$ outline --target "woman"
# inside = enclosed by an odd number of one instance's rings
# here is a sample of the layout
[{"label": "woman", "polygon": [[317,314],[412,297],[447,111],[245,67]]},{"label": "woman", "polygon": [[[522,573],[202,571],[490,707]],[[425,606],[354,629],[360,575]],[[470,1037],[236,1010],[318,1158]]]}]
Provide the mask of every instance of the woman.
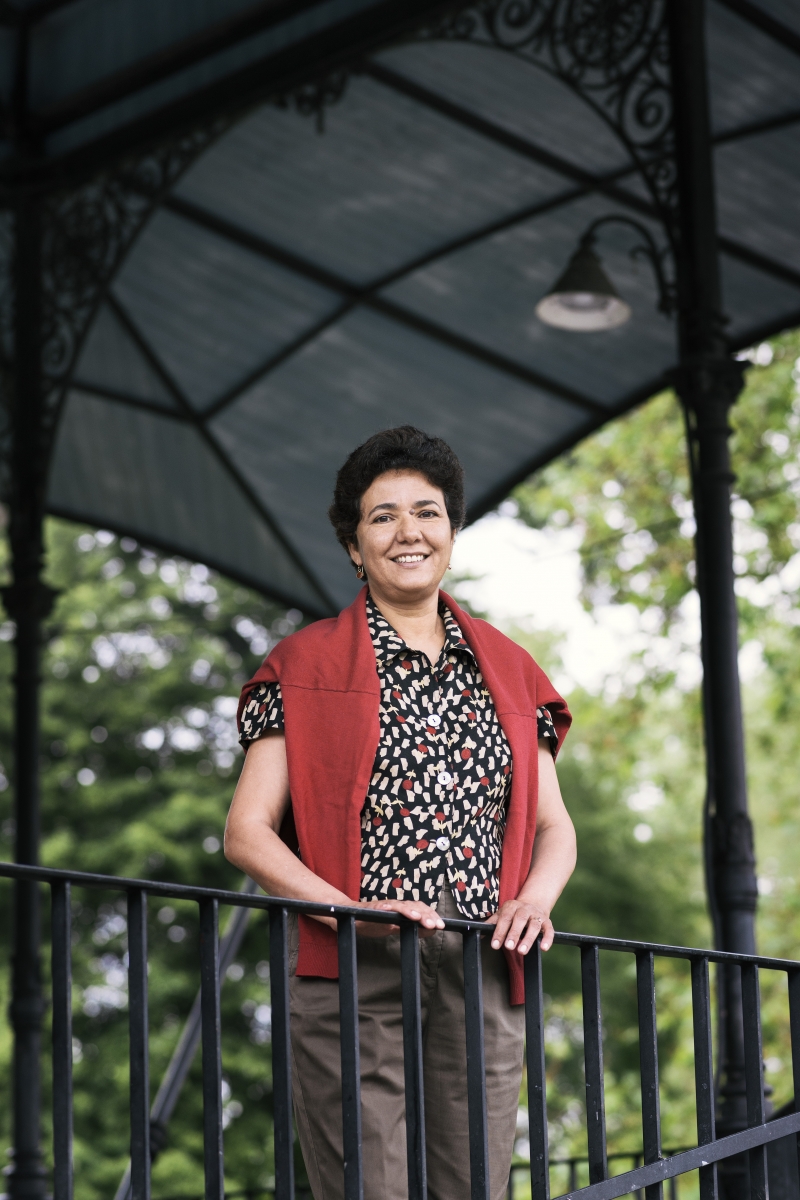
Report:
[{"label": "woman", "polygon": [[[461,937],[443,930],[443,917],[482,919],[496,927],[482,944],[491,1194],[500,1200],[507,1186],[521,1078],[524,1028],[523,958],[541,932],[543,950],[554,940],[550,912],[575,865],[575,834],[559,792],[553,759],[571,722],[566,706],[528,654],[489,625],[471,618],[439,589],[464,513],[463,473],[456,456],[442,440],[407,425],[377,434],[353,452],[339,473],[329,517],[360,578],[368,585],[338,618],[318,622],[281,641],[243,691],[239,723],[247,757],[228,816],[225,855],[272,895],[394,911],[419,924],[424,1038],[424,1072],[429,1195],[432,1200],[461,1200],[470,1194]],[[343,1194],[336,920],[301,917],[294,929],[290,984],[295,1110],[300,1140],[315,1200],[338,1200]],[[398,926],[357,922],[365,1200],[402,1200],[407,1194]]]}]

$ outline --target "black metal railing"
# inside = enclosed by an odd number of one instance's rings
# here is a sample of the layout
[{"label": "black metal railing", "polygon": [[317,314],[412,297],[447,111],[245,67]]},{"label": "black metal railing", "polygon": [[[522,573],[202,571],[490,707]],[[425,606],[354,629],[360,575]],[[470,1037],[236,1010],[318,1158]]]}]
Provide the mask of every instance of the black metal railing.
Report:
[{"label": "black metal railing", "polygon": [[[579,950],[582,990],[589,1185],[564,1194],[583,1200],[608,1200],[642,1190],[647,1200],[661,1200],[663,1183],[688,1172],[699,1170],[701,1200],[714,1200],[717,1191],[716,1168],[719,1161],[747,1152],[752,1200],[765,1196],[767,1144],[800,1133],[800,1112],[767,1121],[763,1076],[759,968],[787,974],[795,1095],[800,1094],[800,962],[561,933],[555,943]],[[76,886],[120,891],[127,895],[129,972],[131,1183],[132,1200],[150,1200],[150,1096],[148,1058],[147,896],[195,902],[199,908],[199,955],[204,1132],[205,1200],[224,1200],[219,904],[265,910],[269,912],[275,1184],[275,1200],[294,1200],[294,1190],[287,916],[292,912],[336,917],[338,929],[345,1199],[361,1200],[363,1193],[355,920],[397,924],[397,917],[388,913],[111,876],[0,864],[0,877],[41,882],[50,886],[52,927],[53,1200],[72,1200],[71,887]],[[642,1106],[643,1162],[611,1177],[606,1139],[599,950],[635,955]],[[659,957],[686,960],[691,968],[698,1146],[665,1156],[661,1145],[654,961]],[[742,975],[748,1129],[716,1140],[709,964],[722,962]],[[480,938],[493,927],[463,920],[446,920],[445,927],[463,937],[471,1186],[471,1200],[490,1200]],[[402,1018],[404,1039],[409,1200],[425,1200],[427,1193],[418,932],[413,922],[401,923]],[[547,1128],[544,1003],[538,943],[525,959],[525,1010],[531,1197],[548,1200],[550,1192]]]}]

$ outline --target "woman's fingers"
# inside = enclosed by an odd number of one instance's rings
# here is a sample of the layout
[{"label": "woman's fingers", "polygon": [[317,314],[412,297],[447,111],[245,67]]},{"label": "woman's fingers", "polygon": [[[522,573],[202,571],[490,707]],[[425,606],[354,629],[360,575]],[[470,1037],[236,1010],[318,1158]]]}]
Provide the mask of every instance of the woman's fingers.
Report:
[{"label": "woman's fingers", "polygon": [[549,942],[543,948],[547,949],[552,942],[552,926],[546,916],[537,912],[529,905],[513,901],[504,904],[497,915],[496,928],[492,936],[492,947],[498,949],[502,946],[507,949],[517,949],[519,953],[526,954],[533,946],[540,930],[549,929]]},{"label": "woman's fingers", "polygon": [[554,937],[554,927],[549,917],[542,922],[542,940],[541,947],[543,951],[547,951],[553,943]]},{"label": "woman's fingers", "polygon": [[428,905],[410,901],[401,901],[394,904],[390,904],[389,908],[412,920],[420,922],[424,927],[432,930],[444,928],[444,922],[440,915]]},{"label": "woman's fingers", "polygon": [[364,907],[398,914],[419,923],[426,930],[432,931],[444,928],[444,922],[440,915],[428,905],[412,901],[369,901]]}]

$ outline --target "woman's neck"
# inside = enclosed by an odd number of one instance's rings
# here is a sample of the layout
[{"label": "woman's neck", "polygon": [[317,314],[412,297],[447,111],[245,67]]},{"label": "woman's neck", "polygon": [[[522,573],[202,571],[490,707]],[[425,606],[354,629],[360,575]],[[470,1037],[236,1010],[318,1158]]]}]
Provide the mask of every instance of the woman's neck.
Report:
[{"label": "woman's neck", "polygon": [[371,598],[383,615],[411,650],[418,650],[426,654],[433,665],[441,652],[445,637],[444,624],[438,610],[438,590],[430,596],[405,603],[390,600],[370,589]]}]

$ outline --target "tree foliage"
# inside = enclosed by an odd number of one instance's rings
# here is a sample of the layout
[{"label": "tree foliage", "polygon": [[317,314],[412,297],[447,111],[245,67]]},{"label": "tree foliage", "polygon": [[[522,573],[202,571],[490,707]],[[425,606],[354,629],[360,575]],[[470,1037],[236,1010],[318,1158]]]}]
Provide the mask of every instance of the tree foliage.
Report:
[{"label": "tree foliage", "polygon": [[[73,869],[238,889],[243,879],[221,855],[222,831],[240,757],[234,720],[238,691],[273,643],[303,620],[198,565],[156,555],[125,539],[52,520],[48,527],[48,579],[61,592],[47,631],[42,693],[43,864]],[[74,892],[75,1129],[76,1194],[81,1198],[114,1196],[128,1157],[126,907],[124,896],[79,889]],[[268,1135],[271,1095],[269,1033],[268,939],[264,917],[253,916],[240,954],[223,986],[223,1055],[228,1185],[232,1189],[266,1187],[274,1173]],[[199,985],[197,905],[150,901],[149,911],[151,1074],[154,1095]],[[156,1195],[203,1195],[202,1116],[199,1054],[171,1125],[167,1147],[154,1168]],[[7,859],[13,854],[12,788],[4,790],[0,850]],[[10,1145],[8,1033],[1,1044],[4,1145]],[[0,628],[4,701],[9,699],[11,625]],[[12,777],[7,702],[2,737],[3,784]],[[2,892],[7,937],[9,889]]]},{"label": "tree foliage", "polygon": [[[233,722],[235,696],[269,647],[302,620],[202,567],[151,553],[129,540],[53,520],[48,527],[48,578],[61,592],[47,632],[43,669],[43,861],[48,865],[236,888],[242,878],[223,860],[219,843],[239,761]],[[699,694],[676,677],[675,660],[692,640],[686,624],[693,588],[693,518],[680,411],[667,393],[607,427],[515,491],[520,519],[538,527],[579,528],[585,606],[634,605],[655,640],[675,646],[673,658],[638,653],[637,671],[594,694],[575,688],[568,697],[576,720],[558,765],[562,788],[579,833],[579,866],[554,914],[559,929],[676,943],[710,944],[700,854],[700,814],[704,785]],[[762,891],[758,930],[763,951],[793,957],[800,941],[800,898],[794,852],[798,832],[795,742],[800,714],[800,647],[797,485],[800,474],[800,413],[796,376],[800,337],[794,333],[754,351],[744,394],[733,411],[737,574],[742,633],[758,666],[745,685],[749,775]],[[128,1153],[126,922],[120,895],[78,890],[75,896],[75,1011],[76,1159],[78,1200],[108,1200],[122,1176]],[[227,1188],[263,1189],[272,1183],[268,951],[265,922],[255,917],[223,991]],[[549,1105],[553,1155],[586,1152],[577,954],[557,947],[547,956]],[[155,1091],[197,989],[197,913],[193,905],[157,903],[150,903],[151,1072]],[[604,953],[601,966],[606,1035],[606,1088],[611,1149],[641,1147],[634,959]],[[680,964],[665,963],[657,977],[665,1145],[689,1144],[694,1135],[689,979]],[[202,1126],[198,1061],[181,1098],[153,1178],[156,1197],[202,1195]],[[0,854],[12,856],[10,708],[12,626],[0,625]],[[777,1104],[791,1092],[784,995],[765,978],[765,1054]],[[515,635],[551,673],[560,671],[558,637],[516,629]],[[10,888],[3,886],[0,937],[7,962]],[[9,1088],[10,1033],[0,1032],[0,1077]],[[11,1143],[8,1090],[0,1114],[6,1146]],[[3,1005],[7,1000],[8,970],[0,974]]]}]

